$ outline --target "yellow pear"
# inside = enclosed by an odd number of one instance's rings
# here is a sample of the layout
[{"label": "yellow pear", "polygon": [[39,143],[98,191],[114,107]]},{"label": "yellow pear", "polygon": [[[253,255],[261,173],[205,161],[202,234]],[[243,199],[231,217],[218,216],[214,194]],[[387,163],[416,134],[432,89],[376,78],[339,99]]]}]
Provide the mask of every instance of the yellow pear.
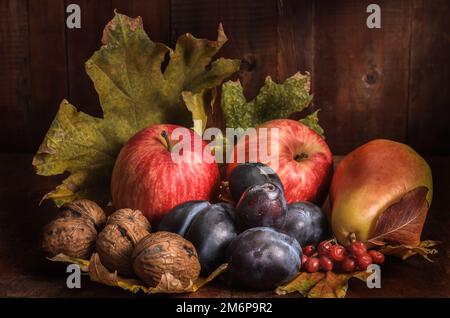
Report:
[{"label": "yellow pear", "polygon": [[379,139],[369,142],[359,147],[347,155],[338,165],[333,177],[330,190],[331,217],[331,225],[333,233],[341,244],[348,244],[350,234],[354,233],[357,240],[364,241],[370,239],[377,221],[380,216],[388,207],[397,202],[408,192],[418,187],[424,186],[428,188],[426,200],[431,204],[432,196],[432,174],[429,165],[417,152],[407,145],[389,140]]}]

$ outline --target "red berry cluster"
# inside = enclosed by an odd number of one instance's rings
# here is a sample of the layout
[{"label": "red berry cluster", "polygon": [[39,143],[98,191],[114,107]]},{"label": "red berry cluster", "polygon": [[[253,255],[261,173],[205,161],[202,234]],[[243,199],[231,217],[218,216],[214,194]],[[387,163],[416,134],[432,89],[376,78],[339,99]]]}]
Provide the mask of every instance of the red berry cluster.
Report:
[{"label": "red berry cluster", "polygon": [[366,245],[362,242],[356,241],[349,245],[347,248],[332,241],[322,241],[317,248],[317,252],[313,245],[309,245],[303,248],[302,267],[305,271],[312,273],[316,272],[320,270],[326,272],[335,269],[341,270],[345,272],[352,272],[356,270],[365,270],[371,263],[378,264],[383,263],[385,258],[383,254],[375,250],[369,250],[368,252]]}]

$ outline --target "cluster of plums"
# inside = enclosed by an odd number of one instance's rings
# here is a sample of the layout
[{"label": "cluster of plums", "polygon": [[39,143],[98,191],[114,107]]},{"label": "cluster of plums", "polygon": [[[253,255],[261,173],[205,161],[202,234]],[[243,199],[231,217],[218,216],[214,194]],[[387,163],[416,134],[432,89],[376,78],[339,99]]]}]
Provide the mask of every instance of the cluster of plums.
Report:
[{"label": "cluster of plums", "polygon": [[229,262],[229,269],[226,273],[226,281],[235,286],[261,290],[272,289],[289,281],[297,275],[302,265],[303,254],[301,246],[316,245],[328,235],[328,227],[325,215],[319,207],[309,202],[299,202],[287,204],[282,183],[274,171],[267,166],[260,163],[245,163],[237,166],[230,175],[229,188],[236,205],[225,203],[212,204],[206,201],[189,201],[175,207],[160,223],[158,230],[177,233],[191,242],[196,248],[201,265],[202,275],[208,275],[222,263]]}]

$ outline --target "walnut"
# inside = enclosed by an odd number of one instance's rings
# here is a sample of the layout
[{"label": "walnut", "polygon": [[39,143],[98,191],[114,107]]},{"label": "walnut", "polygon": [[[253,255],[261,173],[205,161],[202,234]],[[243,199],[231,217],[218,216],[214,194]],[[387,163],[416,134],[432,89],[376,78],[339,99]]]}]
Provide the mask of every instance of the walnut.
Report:
[{"label": "walnut", "polygon": [[120,209],[114,212],[108,219],[107,224],[112,224],[119,223],[123,220],[128,220],[134,223],[138,226],[144,229],[146,229],[149,233],[151,230],[151,226],[149,222],[145,216],[143,215],[141,211],[137,210],[133,210],[128,208],[123,208],[125,209]]},{"label": "walnut", "polygon": [[139,222],[135,222],[132,220],[123,218],[111,223],[108,219],[108,223],[98,236],[96,244],[96,250],[103,265],[111,272],[117,271],[121,276],[130,276],[133,274],[132,265],[132,253],[137,242],[150,233],[144,228],[143,228]]},{"label": "walnut", "polygon": [[101,229],[106,222],[106,215],[102,208],[92,201],[84,199],[80,199],[82,200],[77,200],[66,204],[62,207],[63,211],[61,216],[66,217],[85,217],[90,219],[95,225],[97,229]]},{"label": "walnut", "polygon": [[95,245],[95,241],[97,236],[97,232],[93,223],[87,218],[60,217],[54,220],[45,227],[42,242],[42,249],[50,256],[54,256],[60,253],[73,257],[85,259],[89,259]]},{"label": "walnut", "polygon": [[200,269],[200,265],[195,247],[188,241],[179,235],[174,233],[160,231],[145,237],[137,244],[133,254],[133,268],[138,277],[142,279],[147,284],[153,287],[157,286],[160,281],[163,274],[171,274],[173,278],[178,279],[185,288],[199,277]]}]

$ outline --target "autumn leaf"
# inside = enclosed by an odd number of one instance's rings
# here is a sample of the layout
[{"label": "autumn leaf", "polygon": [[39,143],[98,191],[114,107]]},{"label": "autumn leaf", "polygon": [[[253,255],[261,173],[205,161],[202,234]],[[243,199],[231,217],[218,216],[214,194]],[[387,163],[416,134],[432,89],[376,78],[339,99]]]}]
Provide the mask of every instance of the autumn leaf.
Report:
[{"label": "autumn leaf", "polygon": [[[208,108],[212,109],[216,98],[217,93],[215,89],[205,89],[198,93],[193,93],[188,91],[182,92],[182,96],[187,108],[192,114],[192,119],[194,122],[193,128],[195,132],[202,136],[207,124],[207,112]],[[197,127],[196,123],[201,124]]]},{"label": "autumn leaf", "polygon": [[331,272],[320,272],[312,273],[302,272],[288,284],[279,287],[275,290],[275,294],[282,295],[294,292],[298,292],[305,297],[312,298],[343,298],[346,294],[348,286],[348,281],[352,278],[357,278],[362,281],[366,281],[370,274],[364,271],[360,271],[351,273],[337,273],[329,271]]},{"label": "autumn leaf", "polygon": [[318,134],[324,138],[324,131],[322,127],[319,124],[318,114],[320,110],[316,110],[316,111],[309,115],[303,119],[298,120],[313,130]]},{"label": "autumn leaf", "polygon": [[89,270],[89,266],[90,262],[87,260],[71,257],[61,253],[51,258],[48,258],[50,261],[74,264],[78,265],[83,272],[88,272]]},{"label": "autumn leaf", "polygon": [[[243,88],[239,80],[226,82],[222,85],[221,106],[225,119],[226,127],[233,128],[244,128],[254,127],[269,120],[282,118],[286,118],[295,112],[299,112],[308,107],[312,99],[312,95],[310,95],[310,77],[308,73],[304,75],[300,73],[296,73],[281,84],[274,83],[269,75],[266,79],[265,84],[260,90],[259,94],[251,101],[247,101],[243,93]],[[317,112],[306,119],[303,122],[318,132],[324,132],[317,124]]]},{"label": "autumn leaf", "polygon": [[[53,191],[45,195],[43,199],[52,199],[58,206],[79,198],[86,198],[94,200],[100,204],[106,204],[110,199],[110,178],[115,159],[123,144],[138,131],[148,126],[161,123],[176,123],[192,127],[192,118],[181,97],[183,92],[207,94],[225,79],[238,70],[240,61],[220,58],[212,62],[213,56],[217,53],[227,40],[220,25],[216,41],[198,39],[189,34],[180,36],[174,50],[160,43],[153,42],[144,31],[141,18],[135,19],[116,13],[114,18],[105,27],[102,40],[103,45],[86,63],[86,71],[90,77],[98,94],[103,113],[102,119],[80,112],[66,100],[62,101],[58,112],[33,160],[33,165],[39,175],[48,176],[61,174],[68,172],[69,176]],[[166,68],[162,72],[162,65],[167,57],[168,61]],[[190,109],[196,119],[198,111]],[[205,119],[205,114],[200,114],[200,119]]]},{"label": "autumn leaf", "polygon": [[199,289],[213,280],[223,273],[228,270],[229,266],[228,262],[221,265],[215,270],[207,277],[199,277],[194,284],[192,288],[191,292],[195,292]]},{"label": "autumn leaf", "polygon": [[112,273],[107,270],[101,262],[99,255],[94,253],[89,261],[70,257],[63,254],[59,254],[53,258],[50,258],[51,261],[69,263],[80,265],[80,269],[84,272],[88,273],[91,280],[108,286],[119,287],[134,293],[141,291],[145,293],[157,294],[158,293],[190,293],[195,292],[202,287],[213,280],[228,269],[228,264],[223,264],[220,266],[207,277],[200,277],[194,282],[184,285],[177,279],[169,273],[164,273],[156,287],[147,287],[142,281],[135,279],[124,278],[118,275],[117,272]]},{"label": "autumn leaf", "polygon": [[107,270],[101,262],[98,254],[94,253],[91,257],[88,271],[90,279],[95,282],[110,286],[120,287],[131,292],[136,293],[141,290],[147,293],[149,289],[138,280],[132,279],[126,279],[119,276],[116,272],[112,273]]},{"label": "autumn leaf", "polygon": [[397,246],[387,245],[383,246],[379,251],[384,254],[399,257],[404,260],[414,255],[420,255],[430,262],[433,262],[429,256],[434,255],[438,253],[437,249],[432,248],[441,243],[438,241],[427,240],[420,242],[418,246],[404,245],[395,245]]},{"label": "autumn leaf", "polygon": [[407,193],[397,202],[388,207],[382,214],[377,221],[372,236],[368,241],[377,245],[381,242],[387,242],[396,245],[404,245],[417,246],[420,242],[420,237],[429,206],[426,197],[429,189],[425,187],[417,187]]}]

